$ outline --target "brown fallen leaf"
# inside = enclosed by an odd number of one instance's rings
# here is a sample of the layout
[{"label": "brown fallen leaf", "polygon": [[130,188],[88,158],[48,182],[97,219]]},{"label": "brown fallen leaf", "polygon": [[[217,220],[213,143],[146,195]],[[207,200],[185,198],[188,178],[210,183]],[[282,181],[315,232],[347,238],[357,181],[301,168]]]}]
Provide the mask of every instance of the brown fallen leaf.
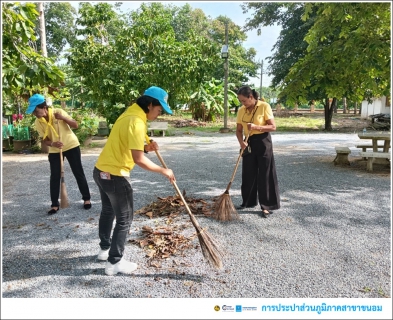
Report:
[{"label": "brown fallen leaf", "polygon": [[147,226],[143,226],[142,229],[143,232],[153,233],[153,229],[151,227]]}]

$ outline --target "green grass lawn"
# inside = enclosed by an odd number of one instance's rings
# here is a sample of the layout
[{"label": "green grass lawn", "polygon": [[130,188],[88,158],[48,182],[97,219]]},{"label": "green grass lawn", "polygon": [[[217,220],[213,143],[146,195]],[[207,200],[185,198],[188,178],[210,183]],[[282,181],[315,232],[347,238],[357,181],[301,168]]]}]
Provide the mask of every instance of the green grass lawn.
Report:
[{"label": "green grass lawn", "polygon": [[[325,123],[324,114],[323,112],[322,112],[299,115],[287,116],[284,117],[276,116],[275,120],[278,132],[293,132],[316,131],[323,131]],[[190,113],[181,113],[183,114],[171,115],[163,115],[158,119],[162,121],[168,121],[170,130],[168,130],[169,136],[172,128],[178,130],[186,132],[192,130],[204,132],[217,132],[224,127],[224,120],[222,118],[214,122],[203,122],[204,126],[174,128],[174,122],[181,120],[191,120],[192,118]],[[227,127],[234,132],[236,129],[236,116],[232,114],[228,116]],[[339,124],[336,120],[342,117],[348,117],[348,115],[343,115],[337,114],[333,116],[332,125],[335,126]]]}]

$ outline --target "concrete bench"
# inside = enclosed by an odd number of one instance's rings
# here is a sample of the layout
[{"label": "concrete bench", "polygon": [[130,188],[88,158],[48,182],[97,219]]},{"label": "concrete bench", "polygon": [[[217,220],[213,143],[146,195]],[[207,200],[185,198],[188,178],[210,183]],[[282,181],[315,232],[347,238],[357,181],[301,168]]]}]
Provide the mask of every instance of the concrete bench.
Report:
[{"label": "concrete bench", "polygon": [[[359,144],[361,145],[356,145],[356,148],[362,148],[362,151],[365,152],[366,152],[368,148],[371,148],[372,150],[373,146],[372,144]],[[378,148],[382,148],[385,146],[383,145],[378,145]]]},{"label": "concrete bench", "polygon": [[349,165],[348,155],[352,152],[351,151],[348,147],[341,147],[337,146],[335,147],[336,153],[336,157],[333,162],[334,162],[335,165]]},{"label": "concrete bench", "polygon": [[[363,152],[366,152],[368,148],[369,149],[373,149],[373,145],[371,144],[360,144],[355,146],[357,147],[355,148],[361,148]],[[383,149],[384,147],[384,145],[378,145],[378,149]],[[366,158],[363,158],[363,160],[366,160]]]},{"label": "concrete bench", "polygon": [[[368,158],[367,163],[367,171],[373,171],[373,163],[374,163],[376,159],[386,159],[389,161],[391,158],[391,154],[388,152],[372,152],[368,151],[370,152],[360,152],[360,155],[365,158],[365,157]],[[390,164],[390,162],[387,162],[387,164]]]},{"label": "concrete bench", "polygon": [[168,122],[161,122],[155,121],[157,122],[150,122],[150,124],[148,128],[148,131],[150,131],[150,135],[153,136],[154,134],[154,130],[157,130],[162,131],[162,135],[165,136],[165,132],[168,128]]}]

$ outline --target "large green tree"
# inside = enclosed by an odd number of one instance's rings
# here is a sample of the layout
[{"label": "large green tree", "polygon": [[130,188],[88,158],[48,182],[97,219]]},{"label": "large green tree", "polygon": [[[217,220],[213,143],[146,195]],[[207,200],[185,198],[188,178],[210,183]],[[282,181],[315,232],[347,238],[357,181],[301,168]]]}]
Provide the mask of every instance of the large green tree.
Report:
[{"label": "large green tree", "polygon": [[57,87],[61,85],[65,75],[54,63],[52,59],[43,57],[35,45],[36,37],[34,28],[38,17],[38,13],[33,3],[12,3],[2,2],[2,9],[2,95],[12,99],[16,99],[25,93],[28,97],[33,91],[41,92],[46,87]]},{"label": "large green tree", "polygon": [[191,30],[187,33],[188,42],[177,42],[172,25],[172,13],[159,3],[143,4],[138,10],[132,11],[127,19],[116,12],[110,3],[101,3],[94,5],[87,3],[83,3],[79,11],[80,16],[77,22],[80,27],[79,35],[84,39],[77,40],[70,53],[68,59],[75,75],[80,77],[82,89],[88,100],[96,103],[100,111],[112,124],[123,108],[114,108],[115,105],[127,105],[148,87],[154,85],[164,87],[170,94],[170,105],[175,106],[177,102],[185,102],[192,89],[209,77],[209,71],[216,65],[219,58],[212,41],[197,34]]},{"label": "large green tree", "polygon": [[[62,54],[67,45],[72,44],[75,40],[75,22],[77,11],[69,2],[44,2],[45,29],[46,33],[46,43],[48,56],[58,61],[62,58]],[[39,36],[37,39],[37,47],[40,48],[41,44],[41,40]],[[36,27],[36,33],[38,33],[39,24],[37,20]]]},{"label": "large green tree", "polygon": [[[217,54],[219,54],[224,43],[225,45],[225,26],[228,25],[228,41],[230,54],[229,63],[229,81],[237,86],[239,86],[249,81],[250,77],[255,77],[258,66],[254,63],[256,52],[254,48],[246,49],[242,46],[247,37],[245,31],[239,26],[235,24],[232,20],[225,16],[220,15],[215,19],[208,18],[201,9],[194,9],[188,4],[181,7],[173,6],[168,6],[172,12],[172,20],[171,24],[175,33],[175,37],[177,41],[182,41],[186,42],[190,40],[189,35],[194,33],[211,40],[214,44]],[[213,69],[209,70],[210,76],[216,79],[224,79],[224,60],[221,60]]]},{"label": "large green tree", "polygon": [[[289,100],[305,100],[308,93],[322,90],[326,93],[325,104],[325,130],[332,130],[331,123],[332,115],[336,100],[345,97],[353,101],[359,101],[383,95],[390,95],[390,3],[342,3],[333,5],[325,3],[318,5],[306,4],[304,18],[307,22],[308,13],[317,7],[317,16],[305,39],[308,43],[307,54],[294,65],[285,79],[282,94],[287,96]],[[329,104],[328,98],[333,98],[333,103]]]},{"label": "large green tree", "polygon": [[[276,74],[275,85],[281,85],[280,97],[291,103],[307,102],[314,94],[325,100],[325,130],[331,130],[332,112],[338,99],[346,97],[354,101],[360,101],[367,98],[390,94],[390,4],[386,3],[308,3],[299,7],[301,9],[294,18],[294,23],[304,27],[303,32],[307,31],[299,46],[294,43],[286,48],[280,44],[283,53],[288,57],[294,54],[296,61],[291,61],[276,55],[275,62],[284,61],[287,74]],[[270,20],[261,21],[258,14],[249,23],[249,27],[258,27],[258,22],[262,25],[267,25],[278,21],[292,10],[291,6],[287,6],[277,3],[270,6],[266,4],[257,8],[267,16],[271,16]],[[291,29],[285,29],[281,33],[290,34]],[[256,8],[254,4],[249,4],[248,8]],[[302,21],[298,18],[302,10]],[[304,40],[307,44],[304,51]]]},{"label": "large green tree", "polygon": [[[216,47],[221,50],[221,46],[225,44],[225,27],[227,24],[228,32],[229,58],[228,62],[229,66],[229,77],[228,75],[229,82],[234,83],[235,87],[239,87],[250,80],[250,77],[256,77],[258,66],[255,62],[256,52],[255,48],[245,49],[243,43],[248,38],[244,30],[243,30],[230,19],[224,16],[218,16],[216,19],[211,21],[211,27],[209,31],[209,37],[212,38],[217,45]],[[213,73],[213,77],[220,79],[224,79],[224,60],[216,68]]]},{"label": "large green tree", "polygon": [[246,23],[244,28],[247,30],[255,29],[259,29],[264,26],[271,26],[276,24],[281,26],[281,31],[279,37],[273,47],[274,52],[271,57],[267,57],[268,63],[267,74],[272,76],[272,86],[277,87],[281,84],[291,68],[300,58],[304,57],[308,45],[304,38],[312,24],[311,18],[306,24],[301,18],[304,13],[304,3],[286,3],[271,2],[267,3],[247,3],[242,6],[244,11],[247,12],[250,10],[254,11],[253,17],[249,18]]}]

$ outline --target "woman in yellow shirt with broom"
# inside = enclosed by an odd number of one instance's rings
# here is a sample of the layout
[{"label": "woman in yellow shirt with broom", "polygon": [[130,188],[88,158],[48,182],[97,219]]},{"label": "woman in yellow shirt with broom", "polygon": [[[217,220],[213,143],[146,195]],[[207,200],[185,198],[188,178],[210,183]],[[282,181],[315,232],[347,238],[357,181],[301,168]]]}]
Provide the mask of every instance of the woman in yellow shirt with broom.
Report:
[{"label": "woman in yellow shirt with broom", "polygon": [[64,110],[48,108],[44,95],[38,94],[34,94],[29,100],[29,105],[26,114],[33,114],[36,118],[35,125],[40,137],[49,148],[49,153],[48,158],[50,165],[50,186],[51,208],[47,213],[50,215],[57,213],[60,207],[59,201],[61,174],[61,163],[60,154],[67,159],[77,182],[79,190],[84,201],[84,209],[90,209],[91,205],[90,198],[91,198],[89,189],[82,165],[81,158],[80,144],[75,134],[72,130],[78,128],[78,123],[67,114]]},{"label": "woman in yellow shirt with broom", "polygon": [[[258,93],[253,89],[248,86],[243,86],[237,91],[238,98],[242,105],[238,112],[236,123],[237,123],[236,136],[243,151],[242,178],[241,192],[243,203],[236,209],[243,209],[249,207],[255,207],[259,202],[262,217],[267,218],[275,210],[280,208],[280,197],[274,157],[272,139],[270,133],[276,130],[276,127],[272,110],[269,104],[258,99]],[[243,137],[243,133],[248,138],[247,142]]]}]

